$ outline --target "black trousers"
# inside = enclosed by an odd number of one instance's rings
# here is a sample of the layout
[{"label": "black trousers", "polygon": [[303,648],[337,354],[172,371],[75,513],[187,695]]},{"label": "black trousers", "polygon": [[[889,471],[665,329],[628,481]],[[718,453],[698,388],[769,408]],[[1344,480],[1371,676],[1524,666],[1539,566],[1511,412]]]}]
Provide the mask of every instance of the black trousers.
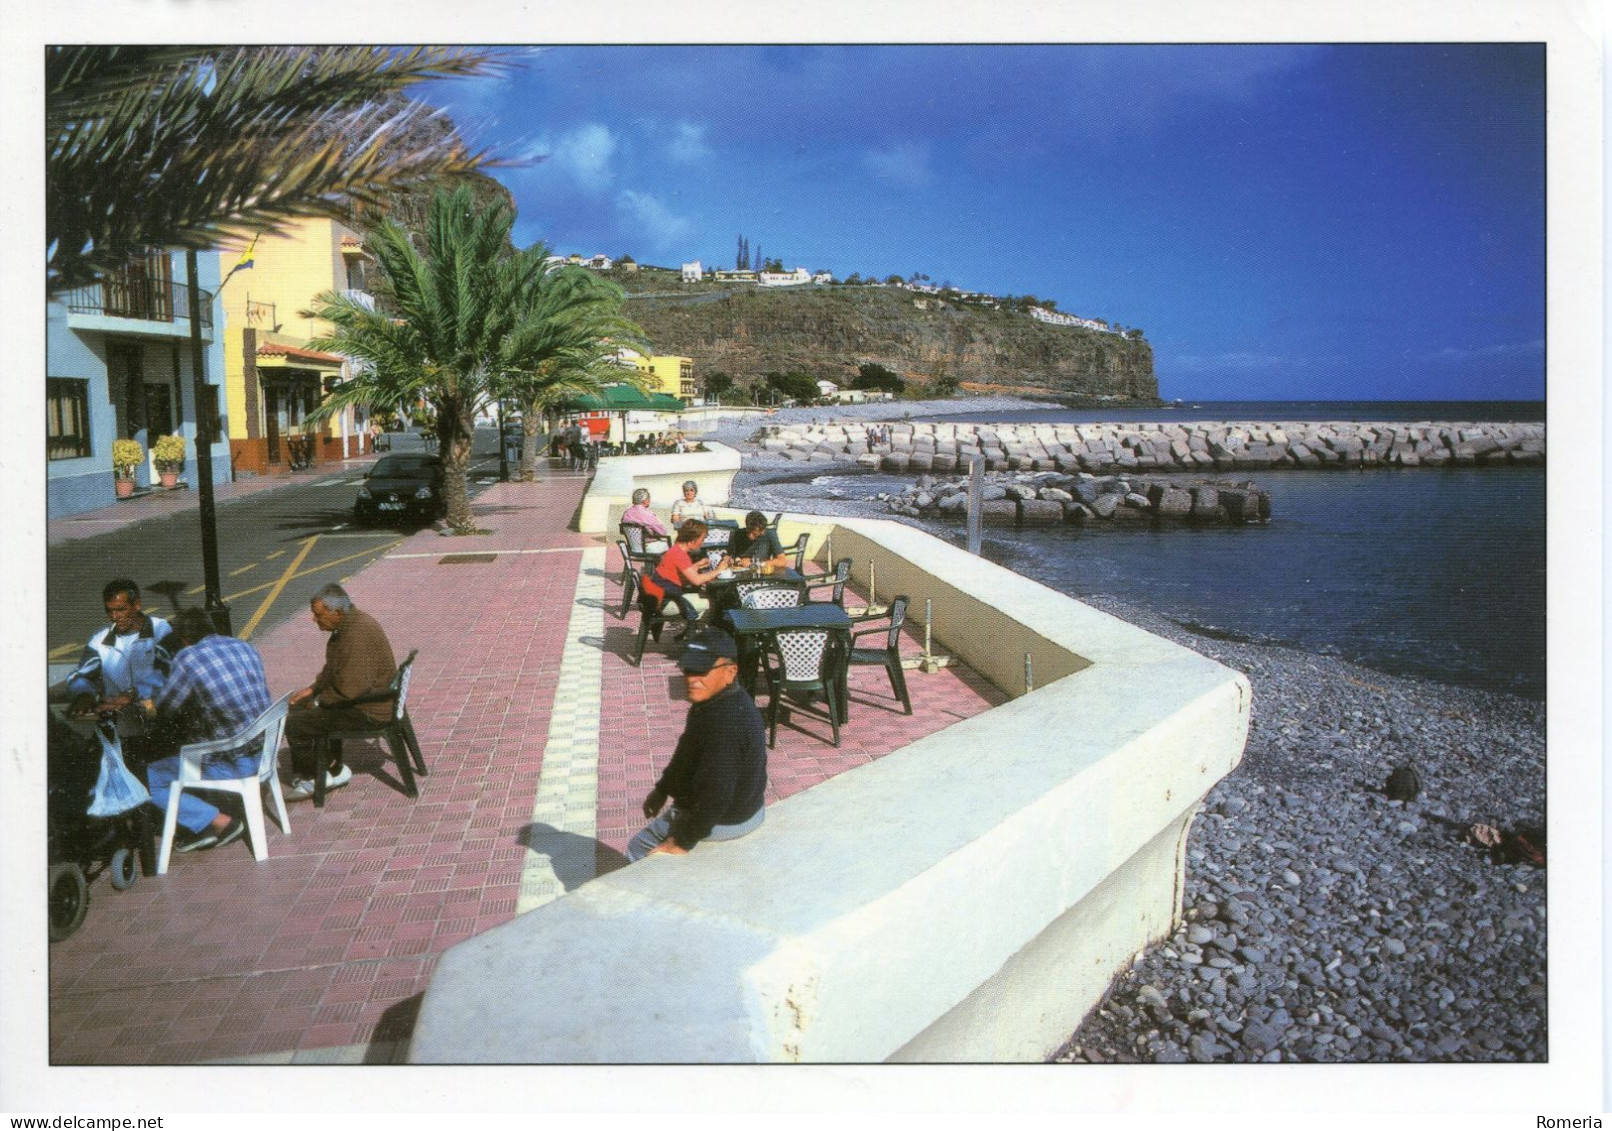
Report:
[{"label": "black trousers", "polygon": [[[292,707],[287,716],[286,735],[290,748],[293,774],[300,777],[312,777],[317,767],[319,745],[324,737],[332,732],[383,729],[386,721],[378,722],[358,708],[305,706]],[[341,752],[338,746],[331,750],[327,771],[334,772],[342,766]]]}]

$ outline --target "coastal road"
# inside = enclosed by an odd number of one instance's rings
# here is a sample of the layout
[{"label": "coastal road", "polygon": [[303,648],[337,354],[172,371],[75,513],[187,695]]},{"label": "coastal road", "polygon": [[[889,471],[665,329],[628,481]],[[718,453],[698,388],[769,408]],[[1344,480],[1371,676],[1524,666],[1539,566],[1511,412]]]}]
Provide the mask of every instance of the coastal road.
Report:
[{"label": "coastal road", "polygon": [[[236,636],[247,639],[293,616],[306,617],[311,595],[326,583],[344,581],[382,555],[419,526],[354,526],[351,510],[362,471],[310,476],[307,481],[234,501],[216,508],[220,585]],[[140,585],[145,611],[171,617],[178,609],[202,606],[204,584],[198,511],[191,509],[118,531],[48,547],[47,651],[51,661],[73,660],[91,633],[107,622],[100,600],[101,587],[113,576],[130,576]],[[498,477],[497,459],[474,459],[468,480],[471,497]]]}]

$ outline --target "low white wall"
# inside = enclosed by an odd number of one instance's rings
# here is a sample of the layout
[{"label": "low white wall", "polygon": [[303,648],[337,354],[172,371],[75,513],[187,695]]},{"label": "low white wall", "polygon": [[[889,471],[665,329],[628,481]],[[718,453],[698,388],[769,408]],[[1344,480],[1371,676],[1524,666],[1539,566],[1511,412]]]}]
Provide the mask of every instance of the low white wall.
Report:
[{"label": "low white wall", "polygon": [[1023,649],[1034,655],[1037,689],[770,807],[764,827],[740,841],[703,845],[686,857],[657,857],[617,871],[445,953],[422,1005],[409,1056],[415,1062],[587,1063],[944,1060],[1039,1061],[1059,1045],[1141,947],[1169,932],[1179,910],[1185,834],[1203,793],[1239,762],[1248,731],[1250,691],[1243,676],[911,528],[877,520],[842,520],[826,531],[837,555],[879,561],[881,600],[903,587],[936,596],[941,648],[963,657],[1005,688],[1022,691]]},{"label": "low white wall", "polygon": [[676,454],[612,457],[602,460],[581,506],[578,529],[584,533],[604,533],[614,536],[620,515],[631,503],[631,493],[638,486],[651,490],[652,508],[665,515],[673,502],[681,497],[681,485],[690,479],[699,484],[699,497],[714,507],[726,503],[731,494],[731,484],[741,465],[740,452],[724,445],[707,442],[708,451]]}]

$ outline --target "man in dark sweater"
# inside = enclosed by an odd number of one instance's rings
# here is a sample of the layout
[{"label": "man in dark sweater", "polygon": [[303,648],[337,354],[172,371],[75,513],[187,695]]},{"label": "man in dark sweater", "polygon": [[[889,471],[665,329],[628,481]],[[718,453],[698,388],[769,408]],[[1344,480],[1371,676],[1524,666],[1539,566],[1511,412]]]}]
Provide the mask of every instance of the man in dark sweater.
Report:
[{"label": "man in dark sweater", "polygon": [[[740,838],[763,824],[767,750],[764,721],[750,694],[737,684],[737,646],[731,635],[707,628],[689,641],[677,662],[684,673],[691,706],[684,731],[664,772],[643,803],[644,816],[652,820],[628,845],[627,857],[633,862],[651,854],[684,854],[701,841]],[[659,815],[669,798],[674,803],[664,816]]]},{"label": "man in dark sweater", "polygon": [[287,802],[314,797],[314,773],[326,771],[325,790],[340,788],[351,781],[352,770],[342,763],[339,746],[330,751],[330,765],[318,766],[321,739],[332,732],[380,729],[389,721],[394,706],[390,700],[353,703],[354,699],[387,689],[396,673],[395,658],[384,631],[374,619],[356,608],[348,594],[337,584],[327,584],[310,601],[311,614],[319,629],[331,635],[326,644],[325,664],[312,684],[291,694],[285,734],[291,753],[293,778],[284,795]]}]

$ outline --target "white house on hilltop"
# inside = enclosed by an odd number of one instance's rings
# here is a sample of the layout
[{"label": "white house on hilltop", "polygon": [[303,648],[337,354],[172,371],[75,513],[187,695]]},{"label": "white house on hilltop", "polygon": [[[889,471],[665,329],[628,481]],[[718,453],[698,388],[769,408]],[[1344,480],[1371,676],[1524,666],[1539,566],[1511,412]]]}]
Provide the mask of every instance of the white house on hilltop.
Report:
[{"label": "white house on hilltop", "polygon": [[697,260],[690,263],[683,263],[681,269],[683,283],[703,281],[703,270],[701,261]]},{"label": "white house on hilltop", "polygon": [[813,279],[810,273],[805,268],[797,266],[792,272],[760,272],[758,278],[760,285],[765,286],[797,286],[811,283]]}]

